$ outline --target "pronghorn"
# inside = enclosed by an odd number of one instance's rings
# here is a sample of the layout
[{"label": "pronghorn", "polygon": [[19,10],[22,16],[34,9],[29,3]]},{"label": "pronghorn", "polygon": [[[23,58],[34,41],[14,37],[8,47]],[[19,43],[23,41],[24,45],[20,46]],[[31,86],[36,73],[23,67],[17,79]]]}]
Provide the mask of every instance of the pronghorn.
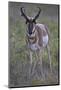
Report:
[{"label": "pronghorn", "polygon": [[[44,48],[47,47],[48,52],[48,56],[50,65],[50,69],[52,69],[51,65],[51,61],[50,52],[48,44],[49,38],[49,34],[48,27],[46,25],[42,24],[36,23],[36,20],[39,16],[41,11],[40,7],[38,12],[37,15],[36,14],[34,18],[32,17],[27,16],[24,12],[23,9],[23,7],[21,7],[20,11],[21,9],[21,16],[23,16],[26,20],[27,27],[26,38],[26,43],[29,49],[30,61],[32,67],[32,60],[33,62],[32,57],[32,53],[35,52],[36,56],[40,61],[41,67],[41,73],[43,77],[42,63],[42,53]],[[36,65],[36,64],[34,64],[33,73]],[[36,63],[37,63],[37,62],[36,61]],[[31,71],[31,70],[30,69],[30,71]]]}]

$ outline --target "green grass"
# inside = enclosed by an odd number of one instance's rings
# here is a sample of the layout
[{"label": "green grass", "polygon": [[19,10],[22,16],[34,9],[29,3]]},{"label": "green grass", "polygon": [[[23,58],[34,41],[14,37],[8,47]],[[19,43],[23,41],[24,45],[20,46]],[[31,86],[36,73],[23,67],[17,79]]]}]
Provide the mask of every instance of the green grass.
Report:
[{"label": "green grass", "polygon": [[[26,30],[26,26],[24,22],[22,21],[17,20],[15,24],[13,25],[12,23],[10,31],[10,37],[9,38],[11,46],[10,47],[10,66],[11,64],[10,69],[10,79],[12,84],[13,82],[15,86],[17,83],[19,86],[22,79],[23,83],[25,81],[23,76],[24,74],[24,72],[21,72],[22,70],[20,63],[21,63],[25,65],[30,61],[29,60],[28,54],[29,56],[28,50],[26,46],[25,38],[26,34],[25,36]],[[51,36],[50,41],[49,43],[51,52],[52,64],[53,70],[55,68],[57,70],[56,68],[58,68],[58,39],[59,41],[58,34],[58,24],[55,22],[44,19],[40,20],[42,21],[39,20],[40,23],[42,23],[42,22],[46,24],[47,23]],[[32,85],[37,85],[41,83],[42,84],[46,84],[46,82],[47,80],[48,82],[48,83],[52,84],[52,82],[53,78],[50,74],[47,79],[46,80],[46,81],[42,81],[42,80],[39,81],[35,79],[34,82],[32,79]],[[43,57],[43,58],[45,62],[48,62],[47,57],[48,59],[46,49]],[[54,83],[57,83],[56,77],[54,80]],[[35,55],[33,55],[33,59],[35,62]],[[27,66],[22,67],[24,68],[25,69],[24,67],[25,67]],[[12,77],[14,76],[15,78]],[[17,80],[15,81],[15,79]],[[15,72],[17,73],[14,73]],[[16,83],[15,83],[16,82],[18,82]]]}]

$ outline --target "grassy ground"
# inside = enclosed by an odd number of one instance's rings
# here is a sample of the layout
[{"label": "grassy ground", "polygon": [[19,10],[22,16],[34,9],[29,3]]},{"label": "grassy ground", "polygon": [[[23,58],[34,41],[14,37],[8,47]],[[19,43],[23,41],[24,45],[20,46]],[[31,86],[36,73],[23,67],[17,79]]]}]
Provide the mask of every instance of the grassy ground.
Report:
[{"label": "grassy ground", "polygon": [[[45,50],[43,57],[43,70],[45,77],[45,79],[42,79],[40,75],[40,67],[38,64],[36,67],[37,74],[35,71],[35,73],[31,78],[31,79],[28,78],[29,66],[30,65],[29,62],[29,57],[28,50],[26,46],[25,38],[26,32],[26,23],[25,25],[24,20],[18,20],[18,18],[15,22],[15,23],[12,24],[12,22],[13,22],[11,18],[9,18],[10,22],[9,21],[10,26],[9,35],[10,46],[9,44],[10,48],[10,53],[9,68],[9,81],[10,87],[26,86],[39,85],[45,85],[58,84],[58,57],[59,53],[58,48],[58,43],[59,39],[58,34],[58,22],[56,22],[53,20],[49,20],[48,18],[44,17],[41,19],[39,16],[38,22],[41,23],[47,24],[50,32],[50,40],[49,44],[51,52],[52,69],[52,73],[51,74],[48,61],[48,57],[46,49]],[[35,56],[33,53],[33,63],[35,60]]]}]

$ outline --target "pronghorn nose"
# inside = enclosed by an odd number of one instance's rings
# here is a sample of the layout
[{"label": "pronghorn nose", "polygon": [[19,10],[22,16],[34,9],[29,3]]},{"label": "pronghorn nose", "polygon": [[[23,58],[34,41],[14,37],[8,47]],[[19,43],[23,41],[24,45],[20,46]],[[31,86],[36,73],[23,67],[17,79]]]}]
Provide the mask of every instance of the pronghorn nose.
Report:
[{"label": "pronghorn nose", "polygon": [[32,31],[30,29],[29,32],[30,36],[32,33]]},{"label": "pronghorn nose", "polygon": [[33,33],[29,33],[30,37],[32,34]]}]

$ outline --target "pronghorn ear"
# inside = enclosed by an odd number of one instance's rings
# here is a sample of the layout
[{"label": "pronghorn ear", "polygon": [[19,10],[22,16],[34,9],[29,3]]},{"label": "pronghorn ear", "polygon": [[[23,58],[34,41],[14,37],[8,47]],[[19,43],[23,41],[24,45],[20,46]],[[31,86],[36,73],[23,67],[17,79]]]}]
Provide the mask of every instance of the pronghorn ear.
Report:
[{"label": "pronghorn ear", "polygon": [[25,23],[27,24],[28,23],[27,19]]},{"label": "pronghorn ear", "polygon": [[34,21],[32,22],[36,24],[36,21]]}]

